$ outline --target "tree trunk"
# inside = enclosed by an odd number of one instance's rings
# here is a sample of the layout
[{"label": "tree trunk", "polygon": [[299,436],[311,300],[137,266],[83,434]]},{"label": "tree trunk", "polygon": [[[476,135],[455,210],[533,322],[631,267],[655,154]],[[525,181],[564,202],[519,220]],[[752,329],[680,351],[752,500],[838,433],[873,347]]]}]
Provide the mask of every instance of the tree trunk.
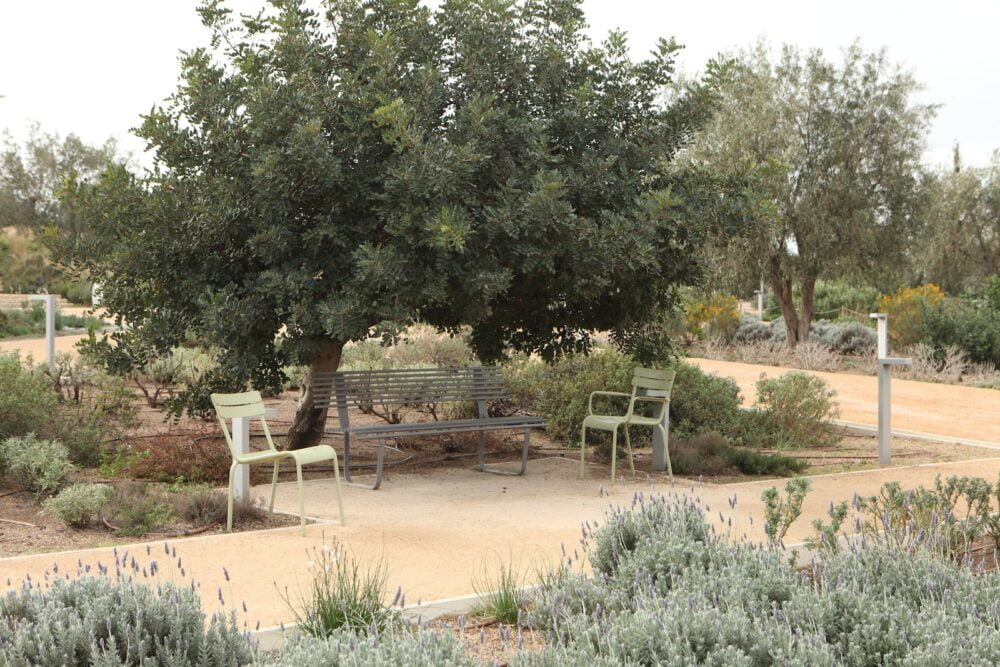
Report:
[{"label": "tree trunk", "polygon": [[799,328],[800,324],[794,301],[792,281],[781,274],[778,268],[772,266],[770,273],[770,283],[781,311],[786,331],[786,344],[793,349],[799,341]]},{"label": "tree trunk", "polygon": [[320,442],[325,428],[327,409],[314,409],[314,398],[312,378],[314,373],[336,371],[339,365],[343,348],[343,343],[339,341],[332,341],[327,344],[316,358],[310,363],[297,410],[288,435],[287,448],[291,450],[312,446]]},{"label": "tree trunk", "polygon": [[815,276],[806,276],[801,279],[800,287],[801,295],[801,300],[799,312],[798,336],[798,342],[807,342],[810,336],[811,324],[814,314],[814,295],[816,279]]}]

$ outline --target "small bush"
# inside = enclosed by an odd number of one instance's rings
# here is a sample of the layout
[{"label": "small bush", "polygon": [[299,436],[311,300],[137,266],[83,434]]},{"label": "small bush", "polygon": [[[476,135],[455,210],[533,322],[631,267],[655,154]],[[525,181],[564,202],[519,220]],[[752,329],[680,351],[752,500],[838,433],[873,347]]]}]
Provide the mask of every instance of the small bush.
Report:
[{"label": "small bush", "polygon": [[320,638],[329,637],[342,629],[364,634],[378,634],[397,626],[399,619],[399,612],[384,603],[388,573],[387,565],[381,559],[363,568],[338,542],[313,551],[312,590],[296,602],[285,593],[284,600],[294,614],[301,630],[307,635]]},{"label": "small bush", "polygon": [[669,447],[672,470],[675,474],[689,476],[701,475],[716,476],[739,472],[750,475],[786,476],[802,472],[807,466],[806,462],[789,456],[765,454],[745,447],[734,447],[728,439],[717,433],[707,433],[687,439],[672,439]]},{"label": "small bush", "polygon": [[671,437],[688,438],[716,431],[728,437],[738,438],[742,412],[739,386],[731,379],[706,373],[696,366],[682,363],[677,366],[674,386],[671,394],[670,415],[670,425]]},{"label": "small bush", "polygon": [[[226,522],[228,509],[228,497],[226,493],[209,488],[204,487],[185,490],[176,501],[177,514],[186,521],[196,526],[221,524]],[[267,511],[262,505],[261,501],[250,498],[234,498],[233,511],[234,524],[245,522],[258,522],[267,519]]]},{"label": "small bush", "polygon": [[116,529],[118,535],[141,537],[161,528],[174,518],[174,509],[171,503],[160,494],[152,492],[146,484],[132,484],[121,486],[109,504],[109,521]]},{"label": "small bush", "polygon": [[132,442],[118,448],[115,454],[108,455],[106,461],[117,461],[122,475],[138,479],[169,483],[178,482],[207,483],[227,481],[232,460],[230,451],[221,435],[207,439],[180,438],[166,435],[160,438],[148,438]]},{"label": "small bush", "polygon": [[773,332],[770,324],[766,323],[751,315],[743,315],[732,337],[733,343],[753,343],[770,340]]},{"label": "small bush", "polygon": [[398,340],[386,342],[378,337],[350,344],[344,348],[340,367],[344,370],[363,370],[401,368],[467,366],[476,359],[464,335],[450,335],[425,324],[417,324],[406,330]]},{"label": "small bush", "polygon": [[892,344],[901,347],[914,344],[922,340],[926,334],[925,325],[925,314],[937,307],[944,298],[942,290],[936,284],[928,284],[914,288],[904,288],[882,298],[879,311],[887,313],[889,320],[889,336]]},{"label": "small bush", "polygon": [[741,324],[741,320],[738,307],[738,300],[735,296],[713,293],[705,298],[693,301],[685,306],[685,320],[689,333],[699,338],[731,338]]},{"label": "small bush", "polygon": [[38,665],[188,665],[199,667],[227,667],[253,663],[257,654],[251,640],[238,629],[235,618],[216,614],[208,624],[201,607],[199,594],[190,587],[179,587],[169,582],[160,584],[155,589],[123,578],[113,581],[105,577],[80,578],[68,582],[56,576],[48,589],[27,585],[0,598],[0,663],[16,667]]},{"label": "small bush", "polygon": [[8,438],[0,443],[0,467],[6,475],[31,490],[41,493],[51,492],[61,488],[66,476],[75,468],[70,461],[68,449],[62,443],[52,440],[39,440],[33,433],[24,436]]},{"label": "small bush", "polygon": [[66,525],[72,527],[83,527],[89,525],[95,521],[114,495],[113,488],[103,484],[77,484],[62,490],[58,495],[44,501],[43,506],[46,512]]},{"label": "small bush", "polygon": [[817,281],[814,291],[814,308],[816,313],[826,316],[834,316],[838,317],[841,310],[846,310],[857,316],[866,317],[878,307],[881,296],[879,290],[873,287],[853,285],[842,281]]},{"label": "small bush", "polygon": [[951,346],[956,346],[965,351],[971,361],[978,363],[987,363],[1000,364],[1000,312],[994,312],[983,304],[977,304],[965,299],[954,299],[950,298],[942,301],[937,307],[925,309],[923,313],[923,331],[922,342],[931,346],[942,358],[946,349]]},{"label": "small bush", "polygon": [[786,449],[831,446],[841,438],[829,422],[840,414],[833,399],[836,394],[822,378],[806,373],[794,371],[773,379],[762,375],[757,384],[757,416],[749,419],[760,427],[760,432],[755,434],[760,439],[755,444]]},{"label": "small bush", "polygon": [[46,426],[50,424],[57,409],[58,397],[47,380],[32,373],[25,369],[18,355],[2,354],[0,358],[0,438],[25,435],[29,433],[43,433]]},{"label": "small bush", "polygon": [[818,342],[830,350],[841,355],[856,355],[863,354],[876,348],[877,342],[877,335],[874,329],[856,322],[837,323],[824,320],[818,320],[811,325],[810,340]]}]

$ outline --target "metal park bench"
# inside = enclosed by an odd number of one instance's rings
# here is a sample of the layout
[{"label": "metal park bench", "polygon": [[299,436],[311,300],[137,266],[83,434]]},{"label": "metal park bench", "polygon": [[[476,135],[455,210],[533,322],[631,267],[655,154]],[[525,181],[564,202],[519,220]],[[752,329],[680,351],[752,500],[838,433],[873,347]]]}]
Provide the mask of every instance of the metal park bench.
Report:
[{"label": "metal park bench", "polygon": [[[322,409],[336,408],[339,424],[330,431],[344,436],[344,478],[347,483],[376,490],[382,482],[385,443],[388,438],[479,432],[478,464],[480,471],[508,475],[523,475],[526,469],[531,429],[546,427],[544,418],[529,416],[489,417],[488,403],[506,398],[499,367],[457,367],[352,371],[317,373],[312,378],[315,408]],[[524,436],[520,468],[516,473],[486,466],[484,447],[485,431],[523,430]],[[378,440],[375,482],[370,486],[352,482],[350,468],[350,445],[352,437]],[[430,406],[434,421],[351,426],[349,408],[354,407],[372,413],[381,409],[395,420],[403,406]],[[439,421],[433,407],[445,403],[466,403],[477,403],[478,418]]]}]

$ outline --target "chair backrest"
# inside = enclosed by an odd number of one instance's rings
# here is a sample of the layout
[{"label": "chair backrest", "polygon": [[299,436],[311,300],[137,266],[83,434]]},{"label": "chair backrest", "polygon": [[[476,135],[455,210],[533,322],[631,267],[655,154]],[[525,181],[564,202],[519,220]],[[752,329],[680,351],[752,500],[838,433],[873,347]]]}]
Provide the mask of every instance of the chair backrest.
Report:
[{"label": "chair backrest", "polygon": [[259,418],[265,433],[269,448],[275,449],[265,419],[266,409],[259,390],[239,393],[211,393],[211,400],[228,445],[233,456],[238,458],[242,455],[236,448],[230,432],[227,420],[240,417]]},{"label": "chair backrest", "polygon": [[665,398],[669,399],[676,374],[675,370],[659,370],[640,367],[635,368],[632,382],[634,394],[641,390],[645,392],[651,391],[664,392]]}]

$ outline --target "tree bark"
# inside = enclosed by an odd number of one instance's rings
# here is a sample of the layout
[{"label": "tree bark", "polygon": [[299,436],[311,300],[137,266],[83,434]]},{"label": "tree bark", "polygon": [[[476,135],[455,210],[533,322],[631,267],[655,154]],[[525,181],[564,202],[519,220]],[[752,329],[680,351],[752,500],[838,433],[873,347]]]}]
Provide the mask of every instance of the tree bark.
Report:
[{"label": "tree bark", "polygon": [[811,324],[814,314],[814,295],[816,280],[815,276],[808,275],[800,280],[800,285],[801,299],[799,311],[798,338],[798,342],[808,342],[810,336]]},{"label": "tree bark", "polygon": [[781,311],[786,331],[786,344],[793,349],[799,341],[799,320],[794,301],[792,280],[785,277],[777,267],[772,266],[770,273],[770,283]]},{"label": "tree bark", "polygon": [[288,434],[287,449],[294,450],[316,445],[320,442],[325,428],[327,409],[314,409],[313,374],[317,372],[329,372],[338,370],[344,344],[339,341],[330,341],[309,365],[298,407]]}]

